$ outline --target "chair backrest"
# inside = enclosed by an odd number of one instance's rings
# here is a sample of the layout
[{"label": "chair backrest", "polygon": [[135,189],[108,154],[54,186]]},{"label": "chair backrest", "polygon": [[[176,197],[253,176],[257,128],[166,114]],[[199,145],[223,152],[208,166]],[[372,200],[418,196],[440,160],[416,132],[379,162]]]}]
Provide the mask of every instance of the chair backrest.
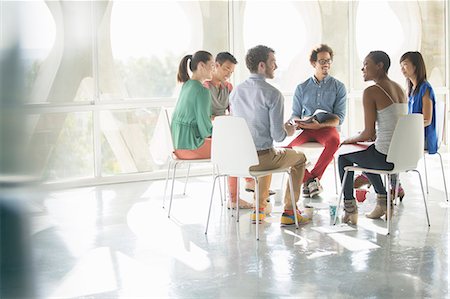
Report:
[{"label": "chair backrest", "polygon": [[249,167],[253,165],[257,165],[259,162],[255,145],[246,121],[242,117],[228,116],[219,116],[214,119],[212,135],[211,156],[211,161],[218,166],[220,174],[230,175],[242,177],[246,177],[250,176]]},{"label": "chair backrest", "polygon": [[394,171],[402,172],[403,171],[415,169],[419,160],[423,157],[424,139],[423,118],[423,114],[408,114],[400,117],[397,123],[394,131],[386,160],[389,162],[394,163]]},{"label": "chair backrest", "polygon": [[445,101],[442,101],[436,100],[436,109],[435,107],[436,115],[436,126],[438,142],[438,148],[439,148],[444,138],[445,121],[446,107]]},{"label": "chair backrest", "polygon": [[152,156],[155,163],[159,165],[164,165],[172,156],[174,149],[170,125],[171,112],[170,108],[162,107],[159,115],[157,123],[154,130],[152,138],[150,142],[150,152]]}]

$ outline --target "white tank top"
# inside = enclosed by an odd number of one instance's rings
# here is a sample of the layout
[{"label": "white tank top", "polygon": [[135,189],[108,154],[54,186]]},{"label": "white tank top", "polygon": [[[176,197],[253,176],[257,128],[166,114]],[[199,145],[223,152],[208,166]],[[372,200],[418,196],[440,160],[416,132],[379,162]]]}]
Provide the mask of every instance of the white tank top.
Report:
[{"label": "white tank top", "polygon": [[376,84],[375,86],[379,87],[388,97],[393,103],[381,110],[377,110],[377,124],[375,145],[375,149],[379,152],[387,155],[392,137],[395,127],[400,116],[408,114],[408,107],[407,103],[396,103],[392,98],[380,85]]}]

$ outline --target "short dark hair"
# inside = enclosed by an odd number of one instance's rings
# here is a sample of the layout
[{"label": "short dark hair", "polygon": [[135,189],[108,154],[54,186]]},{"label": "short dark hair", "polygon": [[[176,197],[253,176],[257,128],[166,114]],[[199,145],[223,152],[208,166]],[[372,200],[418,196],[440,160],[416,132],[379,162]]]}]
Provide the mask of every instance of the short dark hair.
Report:
[{"label": "short dark hair", "polygon": [[247,67],[251,73],[257,73],[258,71],[258,66],[260,62],[267,62],[267,61],[269,57],[269,53],[275,53],[275,52],[272,48],[262,45],[258,45],[248,50],[248,51],[246,55],[246,65]]},{"label": "short dark hair", "polygon": [[381,63],[379,62],[383,63],[383,68],[386,74],[387,74],[391,64],[391,61],[387,53],[383,52],[385,51],[375,50],[377,51],[372,51],[366,56],[371,59],[375,62],[375,64]]},{"label": "short dark hair", "polygon": [[216,55],[215,61],[221,65],[227,61],[229,61],[234,64],[236,64],[238,63],[236,59],[231,53],[227,52],[221,52]]},{"label": "short dark hair", "polygon": [[312,49],[310,56],[310,62],[316,62],[317,60],[318,53],[323,52],[327,52],[330,54],[331,58],[332,61],[334,56],[333,51],[328,45],[324,44],[321,44]]}]

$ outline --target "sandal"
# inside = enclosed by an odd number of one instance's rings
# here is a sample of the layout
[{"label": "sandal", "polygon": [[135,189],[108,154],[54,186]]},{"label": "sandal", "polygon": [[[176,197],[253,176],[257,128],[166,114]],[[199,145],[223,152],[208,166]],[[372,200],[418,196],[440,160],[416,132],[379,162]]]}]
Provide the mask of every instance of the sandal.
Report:
[{"label": "sandal", "polygon": [[[246,200],[239,199],[239,209],[253,209],[253,204],[250,203],[245,201]],[[236,202],[232,202],[228,201],[227,204],[227,208],[230,209],[236,209]]]}]

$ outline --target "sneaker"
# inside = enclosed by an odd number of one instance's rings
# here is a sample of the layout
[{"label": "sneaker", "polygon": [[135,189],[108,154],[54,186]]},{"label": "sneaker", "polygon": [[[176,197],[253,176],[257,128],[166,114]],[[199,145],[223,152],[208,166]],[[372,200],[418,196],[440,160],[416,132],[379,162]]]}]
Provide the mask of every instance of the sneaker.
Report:
[{"label": "sneaker", "polygon": [[307,185],[309,190],[309,193],[311,198],[317,195],[323,191],[323,187],[322,187],[318,178],[314,178],[314,179],[310,181]]},{"label": "sneaker", "polygon": [[[295,225],[295,220],[294,215],[290,215],[285,212],[287,211],[284,211],[281,217],[281,226],[284,226]],[[303,216],[302,216],[299,210],[296,210],[298,224],[306,224],[310,222],[312,220]]]},{"label": "sneaker", "polygon": [[366,185],[369,187],[371,186],[371,184],[367,176],[363,174],[359,174],[354,180],[354,184],[353,185],[355,189],[358,189]]},{"label": "sneaker", "polygon": [[[270,198],[267,198],[267,203],[265,209],[264,209],[266,217],[267,216],[269,216],[271,212],[273,207],[270,201]],[[257,207],[256,206],[256,204],[254,200],[253,202],[253,208]]]},{"label": "sneaker", "polygon": [[[266,216],[264,209],[263,211],[259,211],[258,214],[258,218],[260,224],[265,218]],[[256,224],[256,211],[252,211],[254,212],[250,215],[251,220],[253,224]]]},{"label": "sneaker", "polygon": [[308,198],[310,197],[310,191],[308,187],[308,184],[303,184],[303,189],[302,191],[303,197]]}]

